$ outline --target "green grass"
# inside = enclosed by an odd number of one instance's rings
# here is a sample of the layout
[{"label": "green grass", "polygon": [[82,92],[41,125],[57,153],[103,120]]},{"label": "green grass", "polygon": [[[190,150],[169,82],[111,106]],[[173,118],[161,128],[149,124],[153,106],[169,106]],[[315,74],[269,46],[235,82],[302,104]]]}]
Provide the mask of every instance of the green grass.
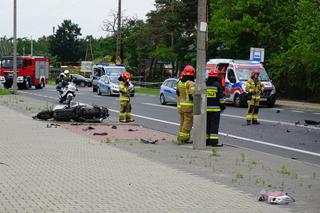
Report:
[{"label": "green grass", "polygon": [[56,80],[54,79],[49,79],[48,82],[49,85],[56,85]]},{"label": "green grass", "polygon": [[0,95],[8,95],[12,94],[9,90],[5,89],[0,89]]},{"label": "green grass", "polygon": [[159,89],[155,89],[147,88],[136,87],[135,90],[136,93],[139,93],[153,95],[157,95],[161,94],[158,92],[160,91]]}]

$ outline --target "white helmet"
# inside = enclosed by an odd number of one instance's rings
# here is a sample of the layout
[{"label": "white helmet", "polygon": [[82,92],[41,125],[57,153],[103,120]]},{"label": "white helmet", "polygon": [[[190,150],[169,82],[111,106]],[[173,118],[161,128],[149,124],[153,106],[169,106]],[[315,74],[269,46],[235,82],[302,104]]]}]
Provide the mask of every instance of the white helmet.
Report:
[{"label": "white helmet", "polygon": [[67,75],[69,74],[69,70],[64,70],[64,74]]},{"label": "white helmet", "polygon": [[58,76],[62,77],[66,77],[67,76],[63,73],[59,73],[61,74]]}]

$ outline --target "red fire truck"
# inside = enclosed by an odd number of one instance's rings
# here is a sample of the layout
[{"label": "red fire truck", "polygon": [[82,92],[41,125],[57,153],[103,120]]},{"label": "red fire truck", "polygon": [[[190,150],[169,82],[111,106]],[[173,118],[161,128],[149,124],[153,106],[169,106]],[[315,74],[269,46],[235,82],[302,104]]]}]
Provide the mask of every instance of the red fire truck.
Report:
[{"label": "red fire truck", "polygon": [[[48,83],[49,65],[48,59],[43,57],[19,56],[17,58],[17,83],[19,89],[28,89],[34,86],[38,89],[40,89]],[[0,68],[0,82],[3,83],[4,87],[9,88],[13,85],[13,56],[2,56],[0,63],[1,67]]]}]

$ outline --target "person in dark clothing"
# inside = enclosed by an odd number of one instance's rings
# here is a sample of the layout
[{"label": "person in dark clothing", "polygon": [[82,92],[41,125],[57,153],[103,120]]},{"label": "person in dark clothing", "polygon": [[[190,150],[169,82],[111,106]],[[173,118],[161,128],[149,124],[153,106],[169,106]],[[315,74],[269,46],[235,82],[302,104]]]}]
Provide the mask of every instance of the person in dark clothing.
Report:
[{"label": "person in dark clothing", "polygon": [[221,112],[225,109],[225,105],[223,96],[223,92],[220,77],[220,71],[214,68],[210,70],[208,74],[208,78],[206,83],[207,87],[207,136],[206,145],[209,146],[223,146],[223,143],[219,142],[219,133],[218,135],[220,120],[220,116]]}]

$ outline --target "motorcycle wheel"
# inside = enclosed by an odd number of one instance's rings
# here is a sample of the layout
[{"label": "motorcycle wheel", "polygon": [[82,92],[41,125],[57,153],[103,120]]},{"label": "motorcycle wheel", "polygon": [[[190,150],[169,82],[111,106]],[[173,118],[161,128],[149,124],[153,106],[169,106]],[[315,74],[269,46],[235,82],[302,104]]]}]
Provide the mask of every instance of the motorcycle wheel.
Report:
[{"label": "motorcycle wheel", "polygon": [[68,96],[66,102],[66,103],[68,107],[69,109],[70,107],[70,105],[72,100],[72,96]]}]

